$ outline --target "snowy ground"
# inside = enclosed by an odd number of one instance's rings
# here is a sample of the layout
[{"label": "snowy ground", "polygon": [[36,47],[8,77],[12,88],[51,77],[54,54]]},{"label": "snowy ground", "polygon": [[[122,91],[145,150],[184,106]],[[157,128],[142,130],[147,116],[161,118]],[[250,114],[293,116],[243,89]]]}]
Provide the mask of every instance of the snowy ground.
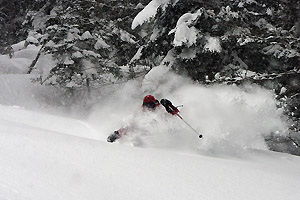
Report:
[{"label": "snowy ground", "polygon": [[35,200],[51,200],[117,199],[242,199],[298,199],[300,195],[299,189],[300,181],[300,158],[291,155],[259,150],[247,151],[240,157],[231,156],[221,157],[208,156],[200,153],[182,152],[152,148],[139,148],[116,143],[110,145],[104,141],[93,139],[95,132],[87,125],[79,121],[24,110],[20,108],[5,106],[0,106],[1,115],[0,120],[0,155],[1,159],[0,168],[0,199],[19,200],[26,199]]},{"label": "snowy ground", "polygon": [[[16,53],[13,59],[4,56],[0,57],[0,148],[0,200],[56,200],[131,199],[173,199],[222,199],[227,200],[240,199],[289,200],[300,199],[300,157],[268,151],[263,139],[264,135],[274,132],[285,134],[286,126],[280,110],[276,110],[276,104],[272,93],[254,85],[241,88],[233,86],[222,86],[204,87],[168,72],[162,67],[155,68],[141,81],[133,81],[119,86],[118,90],[107,93],[99,98],[99,104],[94,107],[88,117],[75,119],[56,111],[60,108],[50,106],[57,100],[54,91],[44,87],[32,85],[24,67],[33,57],[32,52],[37,53],[38,48],[24,49]],[[180,113],[195,129],[203,134],[204,138],[200,140],[180,119],[166,114],[162,108],[153,113],[144,113],[140,111],[141,102],[144,94],[153,93],[158,98],[168,98],[176,105],[184,104]],[[133,123],[139,128],[115,143],[111,144],[105,141],[108,134],[124,125]]]}]

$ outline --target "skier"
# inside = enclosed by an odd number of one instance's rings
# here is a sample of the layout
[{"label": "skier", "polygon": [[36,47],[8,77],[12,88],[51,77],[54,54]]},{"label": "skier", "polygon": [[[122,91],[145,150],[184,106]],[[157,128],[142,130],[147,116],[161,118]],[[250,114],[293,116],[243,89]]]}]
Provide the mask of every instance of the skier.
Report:
[{"label": "skier", "polygon": [[[161,99],[160,103],[155,97],[151,95],[148,95],[144,97],[142,107],[143,111],[155,111],[156,108],[160,106],[160,104],[164,106],[167,112],[173,115],[177,114],[180,111],[167,99]],[[121,136],[126,134],[132,127],[128,126],[124,126],[126,127],[121,128],[110,135],[108,136],[107,141],[112,143],[113,142],[121,137]]]}]

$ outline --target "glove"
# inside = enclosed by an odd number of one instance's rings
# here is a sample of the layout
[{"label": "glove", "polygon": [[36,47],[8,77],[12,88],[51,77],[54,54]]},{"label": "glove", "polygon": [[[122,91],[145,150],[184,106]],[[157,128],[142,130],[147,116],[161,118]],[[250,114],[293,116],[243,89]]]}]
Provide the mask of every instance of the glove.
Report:
[{"label": "glove", "polygon": [[118,131],[114,131],[114,133],[112,133],[112,134],[108,136],[107,141],[107,142],[111,142],[111,143],[115,141],[116,140],[121,137]]},{"label": "glove", "polygon": [[172,105],[171,101],[170,101],[166,99],[161,99],[160,103],[164,106],[167,112],[173,115],[177,114],[179,111],[176,107]]}]

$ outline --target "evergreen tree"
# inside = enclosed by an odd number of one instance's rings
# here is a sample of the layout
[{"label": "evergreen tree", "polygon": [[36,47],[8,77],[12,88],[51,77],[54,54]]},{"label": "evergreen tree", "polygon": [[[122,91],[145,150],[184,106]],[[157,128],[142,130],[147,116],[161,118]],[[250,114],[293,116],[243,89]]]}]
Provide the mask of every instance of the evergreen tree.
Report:
[{"label": "evergreen tree", "polygon": [[[33,32],[38,32],[43,35],[39,40],[43,46],[41,50],[42,56],[51,55],[55,64],[51,67],[50,71],[40,71],[41,75],[38,80],[42,83],[56,85],[68,89],[73,89],[87,87],[88,89],[117,81],[117,79],[130,77],[127,73],[121,70],[120,66],[126,65],[135,52],[138,47],[138,44],[134,35],[125,30],[124,24],[128,23],[129,19],[124,19],[120,17],[128,14],[130,9],[131,13],[137,12],[132,5],[126,7],[115,2],[100,2],[92,0],[78,0],[74,1],[66,0],[61,0],[51,4],[45,4],[46,9],[28,13],[25,25],[33,27]],[[29,73],[40,70],[33,65],[29,68]]]}]

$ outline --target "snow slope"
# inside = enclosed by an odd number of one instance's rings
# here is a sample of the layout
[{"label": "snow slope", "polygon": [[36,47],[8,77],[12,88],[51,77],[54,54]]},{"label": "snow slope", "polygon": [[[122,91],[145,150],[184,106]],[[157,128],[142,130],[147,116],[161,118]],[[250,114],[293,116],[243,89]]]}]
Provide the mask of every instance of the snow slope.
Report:
[{"label": "snow slope", "polygon": [[[31,76],[23,74],[39,48],[25,49],[21,43],[15,47],[15,56],[11,59],[7,56],[0,56],[0,149],[0,200],[77,200],[122,199],[126,200],[143,199],[175,200],[190,199],[217,199],[228,200],[239,199],[289,200],[300,199],[300,157],[268,151],[264,143],[263,136],[272,132],[284,133],[286,126],[281,117],[281,111],[277,109],[272,93],[254,85],[239,88],[235,86],[220,86],[204,87],[171,73],[163,66],[152,69],[142,82],[136,80],[117,86],[115,91],[100,90],[103,94],[99,98],[99,104],[92,109],[92,113],[85,121],[61,116],[46,114],[45,110],[49,111],[58,109],[50,106],[60,100],[56,92],[42,86],[33,85],[30,81]],[[164,110],[160,109],[152,113],[141,113],[140,108],[142,97],[146,94],[153,94],[157,98],[168,98],[176,105],[185,104],[180,113],[196,130],[204,134],[204,140],[199,140],[178,118],[165,114]],[[132,121],[142,130],[147,130],[146,134],[136,131],[112,144],[105,141],[108,134]],[[47,69],[50,60],[42,65]]]},{"label": "snow slope", "polygon": [[[94,133],[87,125],[83,125],[76,120],[65,119],[8,106],[0,106],[1,117],[0,122],[0,199],[19,200],[27,199],[34,200],[55,200],[131,199],[231,199],[268,199],[277,200],[300,199],[299,187],[300,181],[300,158],[294,156],[266,151],[250,151],[241,157],[218,157],[205,156],[200,153],[182,152],[149,148],[140,148],[123,145],[117,143],[111,144],[98,140],[87,138]],[[34,121],[35,116],[40,121]]]}]

